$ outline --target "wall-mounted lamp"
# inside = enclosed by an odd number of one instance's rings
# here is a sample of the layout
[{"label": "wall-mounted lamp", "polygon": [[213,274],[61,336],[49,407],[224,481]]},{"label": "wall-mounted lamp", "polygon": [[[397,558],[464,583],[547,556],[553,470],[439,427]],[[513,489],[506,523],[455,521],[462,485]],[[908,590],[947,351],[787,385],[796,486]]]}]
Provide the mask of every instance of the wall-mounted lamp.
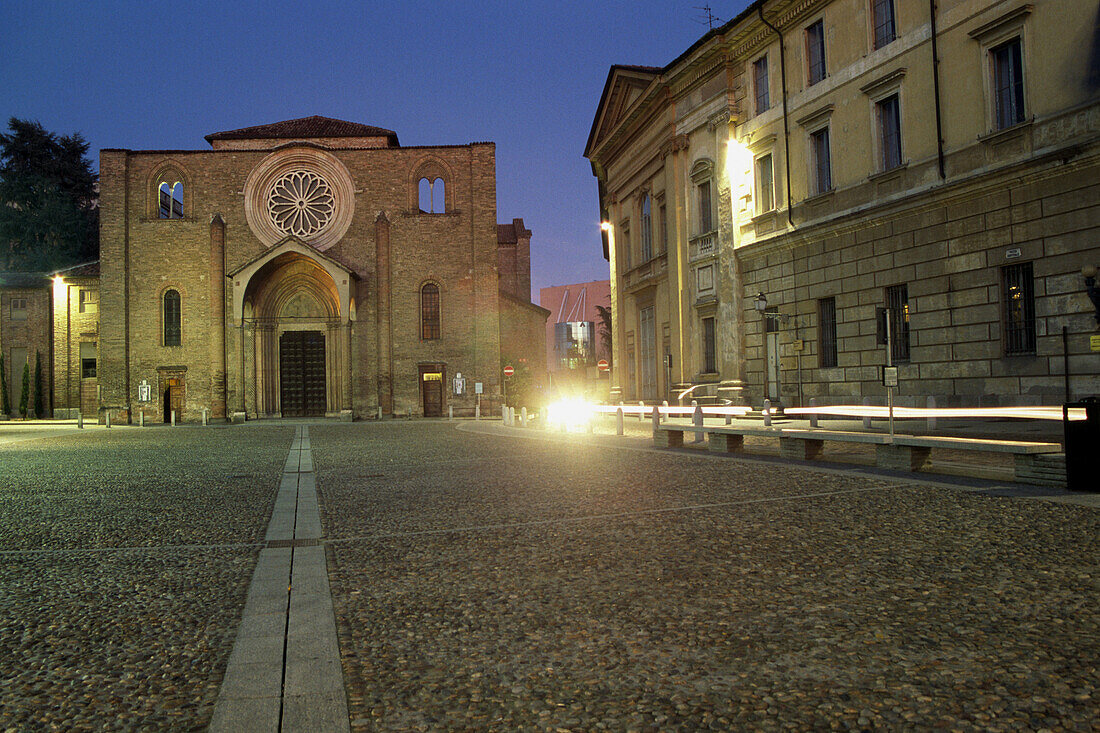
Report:
[{"label": "wall-mounted lamp", "polygon": [[766,312],[767,304],[767,298],[761,291],[754,300],[754,306],[756,310],[762,314]]},{"label": "wall-mounted lamp", "polygon": [[600,226],[601,230],[606,232],[611,230],[611,226],[610,222],[604,221],[599,224],[601,225]]},{"label": "wall-mounted lamp", "polygon": [[1098,325],[1100,325],[1100,289],[1097,288],[1096,282],[1097,268],[1091,265],[1087,265],[1082,268],[1081,272],[1085,281],[1086,293],[1096,309],[1095,317]]}]

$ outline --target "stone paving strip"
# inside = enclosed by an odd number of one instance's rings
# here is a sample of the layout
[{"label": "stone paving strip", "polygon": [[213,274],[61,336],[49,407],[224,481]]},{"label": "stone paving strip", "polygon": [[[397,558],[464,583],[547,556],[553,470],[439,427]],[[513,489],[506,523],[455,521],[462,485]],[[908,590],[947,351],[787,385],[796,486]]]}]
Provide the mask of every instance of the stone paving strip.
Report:
[{"label": "stone paving strip", "polygon": [[265,539],[268,547],[262,550],[253,576],[241,622],[210,726],[210,731],[342,731],[350,728],[325,558],[308,427],[299,425],[285,464],[281,484]]}]

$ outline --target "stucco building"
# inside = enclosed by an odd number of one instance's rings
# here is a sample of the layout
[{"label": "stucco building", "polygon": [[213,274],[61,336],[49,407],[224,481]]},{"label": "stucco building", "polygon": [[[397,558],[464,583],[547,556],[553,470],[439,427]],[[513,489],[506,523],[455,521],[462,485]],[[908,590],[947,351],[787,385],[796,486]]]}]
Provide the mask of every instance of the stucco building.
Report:
[{"label": "stucco building", "polygon": [[[529,233],[515,220],[527,238],[502,241],[496,219],[495,149],[493,143],[401,147],[394,131],[322,117],[311,117],[207,135],[210,150],[101,151],[101,309],[98,376],[101,406],[122,419],[169,419],[173,409],[181,419],[196,420],[205,409],[212,418],[317,415],[345,418],[400,414],[435,415],[471,413],[479,399],[485,410],[499,405],[503,332],[543,330],[546,312],[530,303]],[[545,368],[537,352],[530,357]]]},{"label": "stucco building", "polygon": [[766,396],[788,405],[808,401],[843,402],[884,394],[879,375],[886,358],[876,311],[883,308],[892,330],[890,361],[900,366],[900,401],[921,404],[928,395],[945,404],[1052,403],[1065,399],[1065,364],[1069,364],[1071,399],[1100,392],[1100,355],[1089,348],[1096,326],[1080,269],[1100,263],[1100,69],[1096,4],[1071,0],[940,0],[931,4],[895,0],[759,0],[664,67],[612,66],[585,151],[598,181],[616,320],[614,385],[624,399],[655,399],[694,388],[693,394],[758,404]]}]

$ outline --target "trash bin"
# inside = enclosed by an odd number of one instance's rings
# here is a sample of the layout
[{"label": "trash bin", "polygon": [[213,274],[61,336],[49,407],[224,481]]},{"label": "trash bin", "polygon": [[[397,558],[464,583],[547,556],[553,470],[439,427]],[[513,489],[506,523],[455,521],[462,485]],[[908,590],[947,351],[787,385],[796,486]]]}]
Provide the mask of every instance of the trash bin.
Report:
[{"label": "trash bin", "polygon": [[[1100,446],[1100,399],[1092,396],[1077,403],[1066,403],[1063,408],[1063,418],[1067,488],[1072,491],[1100,492],[1100,465],[1095,454]],[[1073,408],[1083,408],[1086,412],[1086,420],[1069,420],[1069,410]]]}]

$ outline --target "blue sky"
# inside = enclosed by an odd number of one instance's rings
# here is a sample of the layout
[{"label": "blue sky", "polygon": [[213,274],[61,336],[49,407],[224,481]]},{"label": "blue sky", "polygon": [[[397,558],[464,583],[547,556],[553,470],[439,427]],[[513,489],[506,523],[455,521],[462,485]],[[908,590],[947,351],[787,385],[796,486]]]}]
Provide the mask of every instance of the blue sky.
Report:
[{"label": "blue sky", "polygon": [[[39,120],[46,128],[60,133],[83,132],[93,151],[110,147],[138,149],[206,149],[204,134],[315,114],[395,129],[403,145],[454,144],[490,140],[497,144],[498,222],[521,216],[532,231],[532,276],[535,299],[540,287],[607,278],[600,248],[596,183],[582,152],[610,64],[666,65],[707,31],[701,0],[613,2],[314,2],[66,2],[7,0],[0,4],[0,120],[14,116]],[[748,0],[712,4],[712,12],[724,21],[744,9]]]}]

